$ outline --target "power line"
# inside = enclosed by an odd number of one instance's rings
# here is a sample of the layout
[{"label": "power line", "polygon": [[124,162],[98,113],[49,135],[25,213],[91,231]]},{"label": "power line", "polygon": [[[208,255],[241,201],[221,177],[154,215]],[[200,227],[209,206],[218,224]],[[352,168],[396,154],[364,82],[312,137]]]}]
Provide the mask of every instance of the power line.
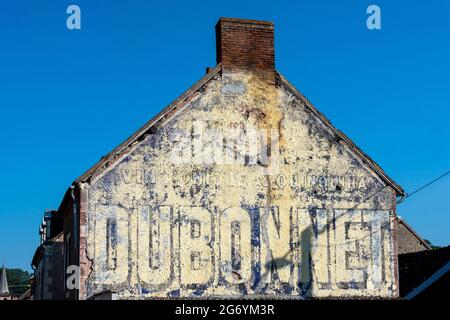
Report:
[{"label": "power line", "polygon": [[397,204],[399,204],[403,202],[406,199],[419,192],[436,182],[444,177],[449,174],[450,174],[450,171],[447,171],[435,179],[431,181],[419,188],[412,192],[413,193],[408,193],[403,197],[399,200],[398,199]]},{"label": "power line", "polygon": [[[441,179],[447,175],[450,174],[450,170],[449,170],[438,177],[419,188],[412,192],[407,194],[403,197],[397,201],[397,204],[401,203],[407,198],[419,192]],[[344,214],[353,210],[356,210],[358,206],[362,204],[366,201],[376,196],[386,189],[386,185],[384,187],[369,195],[364,199],[357,204],[351,209],[346,209],[340,216],[333,218],[336,220],[345,215]],[[357,239],[349,239],[340,243],[333,244],[336,246],[344,245],[348,243],[352,242],[356,240],[361,240],[369,236],[368,235]],[[381,225],[379,229],[371,231],[371,234],[378,232],[386,228],[390,228],[390,222],[389,221],[386,223]],[[327,245],[318,245],[321,246],[329,246]]]}]

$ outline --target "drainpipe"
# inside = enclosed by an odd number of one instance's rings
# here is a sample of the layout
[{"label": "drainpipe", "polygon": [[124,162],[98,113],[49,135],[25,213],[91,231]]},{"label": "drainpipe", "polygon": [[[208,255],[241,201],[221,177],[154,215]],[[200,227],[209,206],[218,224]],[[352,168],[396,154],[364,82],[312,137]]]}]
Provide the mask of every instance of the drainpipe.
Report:
[{"label": "drainpipe", "polygon": [[71,190],[71,196],[73,200],[73,211],[72,215],[73,219],[73,245],[75,253],[76,259],[75,263],[79,265],[79,240],[78,236],[79,232],[79,223],[78,214],[77,203],[75,193],[75,184],[72,184],[70,188]]},{"label": "drainpipe", "polygon": [[77,251],[78,251],[78,236],[79,226],[78,215],[78,211],[75,193],[75,185],[73,185],[70,187],[71,191],[71,196],[73,200],[73,216],[74,236],[73,235],[74,242],[74,246]]}]

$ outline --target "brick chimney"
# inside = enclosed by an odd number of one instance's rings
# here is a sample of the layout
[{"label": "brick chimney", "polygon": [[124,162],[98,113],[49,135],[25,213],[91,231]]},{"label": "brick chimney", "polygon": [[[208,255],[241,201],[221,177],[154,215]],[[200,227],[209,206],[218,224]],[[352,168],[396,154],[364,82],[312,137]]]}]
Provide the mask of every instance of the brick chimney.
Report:
[{"label": "brick chimney", "polygon": [[222,63],[223,69],[240,69],[267,72],[274,72],[275,68],[274,39],[274,27],[273,23],[265,21],[239,19],[233,18],[225,18],[221,17],[216,26],[216,35],[217,63]]}]

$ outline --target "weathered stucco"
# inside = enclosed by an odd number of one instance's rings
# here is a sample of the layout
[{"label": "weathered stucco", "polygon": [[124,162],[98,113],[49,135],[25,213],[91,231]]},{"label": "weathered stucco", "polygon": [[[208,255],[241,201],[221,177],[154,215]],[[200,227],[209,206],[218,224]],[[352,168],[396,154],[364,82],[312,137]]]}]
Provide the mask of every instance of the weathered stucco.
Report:
[{"label": "weathered stucco", "polygon": [[86,298],[105,291],[117,292],[119,298],[180,297],[209,297],[255,295],[306,297],[392,297],[397,295],[393,230],[395,194],[353,151],[346,143],[335,138],[329,127],[306,107],[301,100],[282,85],[255,74],[228,70],[212,79],[181,108],[176,111],[118,162],[88,184],[87,241],[87,256],[93,266],[86,285]]}]

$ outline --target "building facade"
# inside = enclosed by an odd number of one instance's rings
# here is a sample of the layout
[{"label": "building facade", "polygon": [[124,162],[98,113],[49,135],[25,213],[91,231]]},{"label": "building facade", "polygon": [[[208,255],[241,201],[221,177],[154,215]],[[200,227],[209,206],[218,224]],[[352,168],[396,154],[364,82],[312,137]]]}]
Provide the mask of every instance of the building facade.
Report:
[{"label": "building facade", "polygon": [[396,197],[403,195],[403,189],[387,176],[380,167],[341,132],[275,69],[274,26],[271,22],[221,18],[216,27],[217,49],[217,67],[207,69],[206,75],[127,140],[75,181],[64,197],[58,212],[64,219],[65,266],[75,265],[80,267],[79,288],[65,291],[66,298],[77,299],[113,298],[117,299],[255,297],[282,298],[398,298],[398,277],[396,227]]},{"label": "building facade", "polygon": [[65,285],[64,281],[65,277],[64,256],[63,220],[61,215],[56,211],[48,211],[44,214],[44,218],[40,228],[40,245],[36,250],[31,263],[34,273],[30,295],[33,295],[33,299],[38,300],[61,300],[65,298]]}]

